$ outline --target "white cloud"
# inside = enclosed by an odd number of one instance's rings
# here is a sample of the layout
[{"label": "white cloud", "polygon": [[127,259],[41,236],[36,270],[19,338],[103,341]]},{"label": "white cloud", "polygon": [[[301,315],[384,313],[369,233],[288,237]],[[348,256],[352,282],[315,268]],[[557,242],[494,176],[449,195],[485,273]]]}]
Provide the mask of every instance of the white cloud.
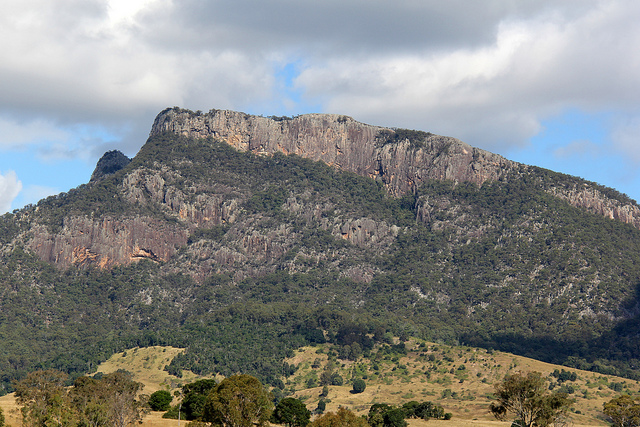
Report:
[{"label": "white cloud", "polygon": [[[61,157],[86,155],[82,140],[95,160],[107,142],[133,155],[145,140],[154,117],[161,109],[176,105],[194,109],[227,108],[274,114],[265,107],[294,105],[281,90],[276,73],[283,63],[296,62],[301,72],[292,89],[311,105],[322,105],[322,111],[348,114],[368,123],[428,130],[453,136],[494,151],[524,144],[541,129],[540,121],[569,108],[592,111],[615,110],[627,115],[638,115],[640,94],[640,57],[635,53],[640,42],[640,2],[633,0],[488,0],[483,2],[427,0],[330,0],[315,3],[296,0],[209,2],[195,0],[25,0],[9,3],[0,17],[0,38],[5,41],[0,55],[0,129],[9,131],[0,138],[0,149],[49,140],[40,151]],[[80,125],[117,135],[121,140],[77,136]],[[636,150],[633,144],[621,128],[617,138],[619,150]]]},{"label": "white cloud", "polygon": [[20,122],[0,117],[0,147],[5,148],[16,148],[24,145],[39,144],[46,142],[61,142],[65,141],[70,137],[69,133],[61,129],[53,124],[42,119],[24,122]]},{"label": "white cloud", "polygon": [[14,171],[7,171],[4,175],[0,174],[0,214],[5,213],[11,209],[11,205],[13,201],[18,195],[22,188],[22,184]]},{"label": "white cloud", "polygon": [[312,94],[325,98],[327,110],[352,113],[362,120],[408,127],[426,127],[430,130],[459,137],[473,144],[496,150],[509,145],[523,144],[540,130],[540,121],[567,108],[602,109],[637,107],[640,84],[640,63],[634,53],[640,37],[640,4],[620,1],[602,3],[578,16],[569,18],[556,11],[525,18],[504,20],[496,28],[496,35],[493,43],[475,47],[465,47],[433,53],[371,55],[368,59],[341,57],[331,59],[324,64],[306,69],[296,82]]},{"label": "white cloud", "polygon": [[577,157],[579,158],[592,157],[594,158],[602,154],[602,150],[600,146],[588,140],[578,140],[571,142],[565,146],[559,147],[553,150],[553,155],[560,159],[572,159]]}]

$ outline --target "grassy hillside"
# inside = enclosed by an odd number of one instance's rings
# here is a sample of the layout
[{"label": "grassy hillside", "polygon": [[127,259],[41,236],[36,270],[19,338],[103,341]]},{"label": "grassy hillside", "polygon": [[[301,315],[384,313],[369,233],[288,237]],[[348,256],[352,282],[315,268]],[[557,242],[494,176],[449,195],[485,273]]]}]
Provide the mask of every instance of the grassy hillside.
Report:
[{"label": "grassy hillside", "polygon": [[[558,387],[574,388],[570,396],[577,401],[572,407],[571,417],[575,425],[603,426],[608,424],[602,420],[602,404],[623,393],[640,397],[640,385],[636,381],[558,366],[507,353],[462,346],[454,346],[411,340],[406,343],[407,355],[387,351],[381,346],[374,349],[368,357],[362,357],[355,361],[338,360],[336,371],[345,381],[344,386],[329,386],[327,411],[335,411],[340,405],[364,415],[373,403],[401,404],[412,400],[437,402],[454,415],[452,421],[428,421],[410,420],[410,426],[435,425],[446,427],[509,425],[509,423],[498,423],[488,411],[494,386],[508,373],[534,371],[540,372]],[[179,386],[202,378],[185,371],[182,378],[174,377],[163,370],[170,360],[184,350],[175,348],[158,346],[147,348],[135,348],[114,355],[98,367],[98,371],[108,373],[122,368],[134,373],[135,380],[145,384],[144,393],[148,394],[160,389],[176,390]],[[323,387],[307,387],[309,379],[316,380],[321,376],[334,349],[326,344],[298,349],[288,363],[297,367],[296,372],[284,381],[284,393],[302,399],[311,411],[316,408]],[[177,420],[164,420],[158,412],[147,415],[143,426],[174,426]],[[360,394],[352,394],[350,380],[353,376],[366,377],[366,390]],[[576,373],[578,379],[560,384],[552,374],[555,370]],[[10,406],[10,397],[4,397],[0,402],[6,413]]]}]

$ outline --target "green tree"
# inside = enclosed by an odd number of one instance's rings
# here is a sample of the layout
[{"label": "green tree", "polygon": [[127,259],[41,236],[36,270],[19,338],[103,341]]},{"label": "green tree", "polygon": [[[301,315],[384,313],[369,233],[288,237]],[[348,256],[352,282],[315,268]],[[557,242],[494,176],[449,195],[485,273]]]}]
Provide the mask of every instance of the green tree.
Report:
[{"label": "green tree", "polygon": [[369,427],[369,426],[365,418],[356,416],[353,412],[341,406],[336,413],[332,412],[329,412],[315,419],[310,425],[312,427]]},{"label": "green tree", "polygon": [[307,408],[301,400],[289,397],[281,400],[275,407],[272,417],[272,422],[279,424],[283,424],[289,427],[304,427],[308,425],[310,421],[311,412]]},{"label": "green tree", "polygon": [[384,427],[407,427],[408,424],[405,420],[405,412],[400,408],[393,408],[384,413]]},{"label": "green tree", "polygon": [[190,420],[200,420],[203,415],[205,403],[208,395],[215,387],[218,383],[213,379],[203,379],[184,385],[182,389],[184,396],[182,403],[182,410],[185,415],[185,419]]},{"label": "green tree", "polygon": [[173,397],[169,391],[165,390],[158,390],[150,395],[148,403],[151,409],[155,411],[166,411],[170,409],[170,405]]},{"label": "green tree", "polygon": [[5,418],[1,407],[0,410],[0,427],[4,427],[5,423]]},{"label": "green tree", "polygon": [[636,427],[640,426],[640,404],[628,395],[622,395],[605,403],[603,411],[611,421],[614,427]]},{"label": "green tree", "polygon": [[376,403],[371,406],[368,413],[367,418],[368,424],[372,427],[384,427],[384,417],[385,413],[394,408],[388,404],[380,403]]},{"label": "green tree", "polygon": [[22,380],[14,384],[16,400],[21,407],[24,426],[47,426],[51,425],[62,426],[70,426],[75,423],[73,411],[70,405],[65,384],[67,378],[66,374],[56,370],[43,370],[31,372]]},{"label": "green tree", "polygon": [[271,395],[257,378],[243,374],[229,377],[216,386],[207,398],[204,409],[203,420],[219,426],[230,427],[250,427],[255,425],[266,426],[273,410]]},{"label": "green tree", "polygon": [[360,378],[356,378],[353,382],[352,387],[352,393],[363,393],[366,388],[366,384],[364,380]]},{"label": "green tree", "polygon": [[520,373],[508,376],[500,383],[496,385],[495,393],[497,402],[490,405],[490,410],[498,420],[504,420],[509,413],[513,414],[520,427],[543,427],[562,419],[565,415],[572,401],[567,398],[566,394],[557,392],[550,393],[546,385],[546,381],[539,372],[530,372],[526,374]]}]

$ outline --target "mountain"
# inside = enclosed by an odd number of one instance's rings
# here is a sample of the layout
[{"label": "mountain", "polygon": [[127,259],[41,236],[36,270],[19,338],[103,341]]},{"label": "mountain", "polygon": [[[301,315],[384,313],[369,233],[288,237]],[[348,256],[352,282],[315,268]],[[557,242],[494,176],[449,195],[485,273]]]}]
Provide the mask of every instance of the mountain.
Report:
[{"label": "mountain", "polygon": [[0,380],[7,391],[12,380],[37,367],[53,367],[75,373],[88,372],[114,352],[135,346],[170,345],[187,348],[167,369],[175,373],[187,368],[197,372],[250,372],[271,383],[290,371],[283,361],[297,347],[326,340],[336,345],[345,359],[389,334],[495,348],[584,369],[638,378],[638,286],[640,279],[640,211],[636,202],[615,191],[577,178],[519,164],[451,138],[425,132],[364,125],[347,116],[314,114],[295,117],[258,117],[237,112],[213,110],[207,114],[174,108],[161,112],[153,123],[149,138],[133,160],[111,151],[99,162],[89,183],[0,218]]}]

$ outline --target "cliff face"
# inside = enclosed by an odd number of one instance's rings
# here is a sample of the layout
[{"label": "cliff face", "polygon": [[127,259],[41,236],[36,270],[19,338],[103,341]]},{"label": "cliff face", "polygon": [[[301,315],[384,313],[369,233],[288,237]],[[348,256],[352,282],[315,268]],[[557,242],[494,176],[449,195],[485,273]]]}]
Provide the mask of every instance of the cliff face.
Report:
[{"label": "cliff face", "polygon": [[[158,115],[152,127],[151,135],[169,132],[191,137],[202,138],[210,137],[223,141],[239,150],[262,154],[271,154],[278,152],[297,155],[326,163],[363,176],[380,179],[391,194],[398,196],[411,191],[426,180],[450,180],[456,182],[471,182],[479,185],[488,180],[496,180],[504,177],[514,169],[522,170],[528,167],[481,149],[475,148],[455,138],[429,134],[417,143],[408,139],[388,143],[385,139],[396,132],[392,129],[368,125],[358,122],[347,116],[326,114],[310,114],[288,119],[275,119],[248,115],[243,113],[223,110],[213,110],[204,114],[174,108],[165,110]],[[546,190],[575,206],[640,228],[640,208],[635,204],[610,198],[592,186],[586,185],[575,185],[569,188],[551,186]]]},{"label": "cliff face", "polygon": [[334,166],[364,176],[381,179],[391,194],[400,195],[410,191],[425,180],[432,179],[474,182],[480,184],[487,180],[497,179],[516,164],[502,157],[468,145],[454,138],[434,135],[429,135],[417,144],[408,140],[401,140],[396,143],[388,143],[386,139],[396,133],[391,129],[363,124],[345,116],[326,114],[311,114],[279,120],[230,111],[213,110],[206,114],[196,114],[186,110],[170,109],[164,111],[157,116],[151,131],[151,136],[167,132],[171,132],[190,137],[201,138],[211,137],[224,142],[242,151],[250,151],[257,154],[271,154],[278,152],[297,155]]},{"label": "cliff face", "polygon": [[129,218],[113,218],[107,217],[99,219],[69,215],[64,221],[62,228],[56,233],[51,233],[45,226],[39,225],[32,227],[28,247],[41,259],[55,264],[63,268],[73,265],[80,266],[87,266],[91,265],[106,268],[121,264],[125,264],[142,259],[149,259],[155,261],[167,261],[175,252],[176,248],[187,243],[187,231],[158,220],[145,217]]},{"label": "cliff face", "polygon": [[[118,215],[67,214],[56,232],[42,224],[34,223],[23,243],[42,259],[63,267],[74,265],[94,265],[108,267],[145,258],[160,262],[170,262],[197,230],[220,226],[234,227],[234,241],[212,246],[196,245],[189,249],[191,258],[182,260],[183,265],[191,266],[194,277],[203,278],[212,273],[211,264],[193,259],[214,259],[218,265],[250,265],[242,275],[273,270],[275,262],[296,247],[302,233],[289,223],[269,230],[255,225],[258,219],[243,217],[243,206],[251,194],[232,183],[210,182],[204,179],[183,176],[180,167],[203,160],[184,157],[178,167],[153,160],[153,165],[130,167],[123,175],[117,191],[123,195],[123,203],[159,210],[162,215],[136,214]],[[150,137],[171,133],[191,138],[213,138],[239,150],[269,157],[276,153],[293,154],[374,179],[382,183],[390,194],[397,196],[412,192],[427,180],[446,180],[481,184],[487,181],[516,179],[524,173],[535,174],[533,169],[451,138],[421,132],[389,129],[360,123],[347,116],[323,114],[312,114],[291,118],[269,118],[253,116],[238,112],[214,110],[205,114],[175,108],[162,111],[154,121]],[[340,217],[329,220],[322,213],[336,208],[298,195],[286,201],[283,210],[359,247],[380,250],[389,245],[398,231],[394,225],[364,217]],[[543,189],[575,206],[640,228],[640,210],[635,203],[606,196],[597,186],[574,181],[559,186],[550,182]],[[128,159],[118,152],[110,152],[101,159],[90,185],[101,185],[103,177],[110,176],[130,163]],[[415,203],[416,220],[430,224],[448,202],[421,197]],[[346,270],[346,275],[371,277],[372,267],[365,263]],[[309,258],[324,263],[334,255],[303,252]],[[456,219],[464,229],[464,217]]]}]

